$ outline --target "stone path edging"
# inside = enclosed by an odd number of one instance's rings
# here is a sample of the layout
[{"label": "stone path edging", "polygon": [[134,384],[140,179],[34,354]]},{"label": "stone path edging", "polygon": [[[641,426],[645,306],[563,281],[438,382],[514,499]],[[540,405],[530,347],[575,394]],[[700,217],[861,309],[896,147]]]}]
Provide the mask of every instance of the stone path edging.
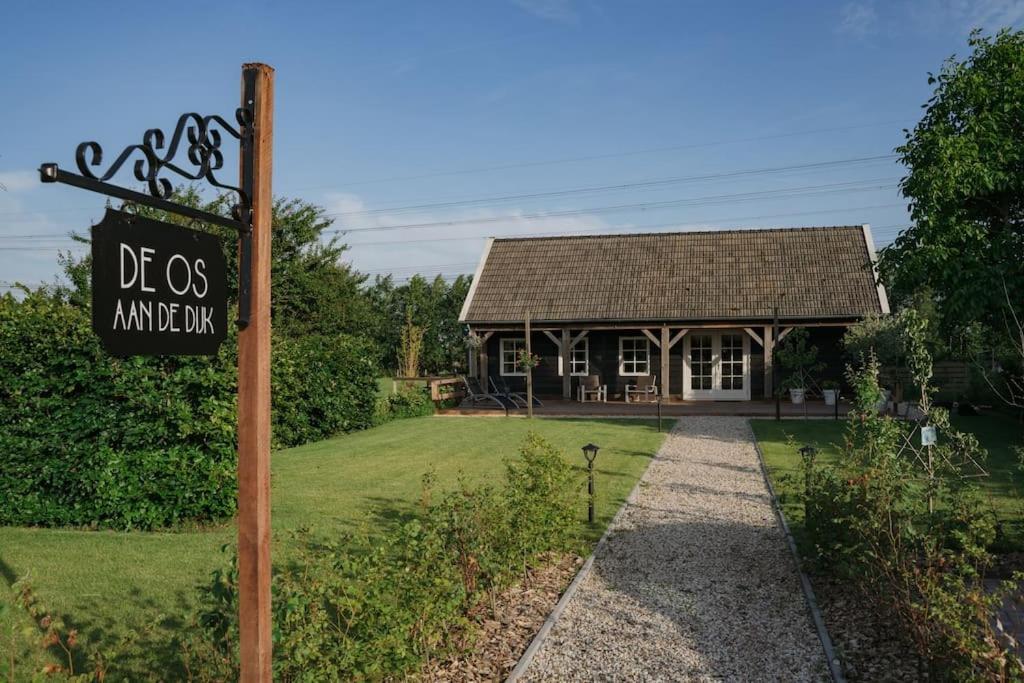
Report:
[{"label": "stone path edging", "polygon": [[769,476],[762,451],[751,426],[752,436],[761,469],[772,503],[773,508],[783,531],[800,579],[801,588],[809,611],[823,649],[831,676],[834,683],[846,683],[839,659],[835,652],[833,644],[817,602],[809,577],[804,572],[796,544],[782,510]]},{"label": "stone path edging", "polygon": [[[610,532],[617,524],[629,506],[635,503],[643,482],[645,473],[657,456],[657,452],[648,463],[647,468],[641,473],[629,495],[611,520],[589,556],[561,597],[507,678],[505,683],[515,683],[527,670],[549,634],[552,628],[584,580],[592,570],[594,559],[599,549],[605,544]],[[668,436],[677,421],[673,419],[669,429],[664,432],[667,441]]]}]

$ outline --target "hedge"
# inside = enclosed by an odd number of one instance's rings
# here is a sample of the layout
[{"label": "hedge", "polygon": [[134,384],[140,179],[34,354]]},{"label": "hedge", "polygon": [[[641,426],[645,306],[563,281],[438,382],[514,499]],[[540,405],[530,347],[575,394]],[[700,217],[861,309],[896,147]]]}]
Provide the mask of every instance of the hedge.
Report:
[{"label": "hedge", "polygon": [[[106,354],[91,330],[88,311],[37,292],[18,302],[10,295],[0,298],[0,524],[55,526],[65,525],[125,528],[152,528],[222,519],[234,513],[236,501],[236,335],[232,331],[216,357],[137,357],[119,360]],[[277,340],[273,372],[275,444],[289,445],[371,425],[376,390],[374,356],[366,343],[350,338],[312,337],[296,341]]]},{"label": "hedge", "polygon": [[329,437],[338,433],[359,430],[373,426],[377,388],[377,373],[376,353],[370,341],[345,335],[331,336],[308,336],[297,339],[281,338],[275,340],[273,349],[272,388],[274,431],[273,436],[275,444],[282,447],[296,445]]}]

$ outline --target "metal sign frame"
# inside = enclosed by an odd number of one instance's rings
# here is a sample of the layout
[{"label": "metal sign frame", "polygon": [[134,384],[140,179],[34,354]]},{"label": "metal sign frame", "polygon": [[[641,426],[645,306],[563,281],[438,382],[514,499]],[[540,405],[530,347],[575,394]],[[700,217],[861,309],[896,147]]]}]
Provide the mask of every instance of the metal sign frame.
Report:
[{"label": "metal sign frame", "polygon": [[[39,168],[42,183],[61,183],[158,209],[200,221],[235,229],[239,236],[239,284],[237,325],[241,330],[248,326],[251,314],[252,200],[253,194],[253,128],[255,88],[255,73],[247,69],[243,74],[243,104],[235,111],[236,128],[218,114],[203,116],[193,112],[180,115],[168,145],[163,130],[155,128],[144,131],[141,143],[128,145],[105,171],[98,174],[92,169],[103,164],[103,148],[95,141],[81,142],[76,149],[76,164],[81,175],[60,169],[57,163],[43,163]],[[166,170],[190,181],[204,180],[214,187],[234,193],[237,198],[230,218],[168,201],[174,190],[171,181],[161,174]],[[221,182],[216,174],[223,167],[222,132],[240,142],[240,166],[238,187]],[[136,180],[146,183],[148,194],[108,183],[132,157],[136,157],[132,171]],[[184,148],[191,170],[176,160],[179,150]]]}]

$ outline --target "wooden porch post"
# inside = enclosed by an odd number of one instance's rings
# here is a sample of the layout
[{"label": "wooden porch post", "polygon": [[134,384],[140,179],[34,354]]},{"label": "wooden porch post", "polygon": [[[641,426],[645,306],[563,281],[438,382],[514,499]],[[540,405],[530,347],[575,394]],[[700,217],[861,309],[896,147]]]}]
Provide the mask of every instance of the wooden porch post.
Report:
[{"label": "wooden porch post", "polygon": [[[467,359],[466,376],[472,378],[478,377],[478,365],[477,363],[479,354],[477,349],[473,343],[467,343]],[[477,342],[479,338],[475,331],[470,330],[468,337],[468,342]]]},{"label": "wooden porch post", "polygon": [[670,365],[669,358],[670,348],[669,329],[667,325],[663,325],[661,329],[660,346],[661,374],[661,394],[663,398],[669,398],[670,374]]},{"label": "wooden porch post", "polygon": [[478,362],[479,380],[482,390],[486,392],[489,392],[488,379],[488,358],[487,347],[488,339],[483,337],[480,345],[478,354],[479,358]]},{"label": "wooden porch post", "polygon": [[563,399],[571,399],[571,336],[569,328],[562,328],[561,333],[561,342],[560,347],[562,362],[562,391]]},{"label": "wooden porch post", "polygon": [[772,337],[772,326],[765,325],[763,331],[764,365],[763,371],[764,373],[764,392],[766,398],[771,398],[773,390],[772,382],[773,374],[773,360],[774,340]]},{"label": "wooden porch post", "polygon": [[531,328],[531,314],[527,312],[525,318],[525,352],[528,360],[526,370],[527,408],[527,418],[533,418],[533,397],[532,366],[529,364],[532,363]]}]

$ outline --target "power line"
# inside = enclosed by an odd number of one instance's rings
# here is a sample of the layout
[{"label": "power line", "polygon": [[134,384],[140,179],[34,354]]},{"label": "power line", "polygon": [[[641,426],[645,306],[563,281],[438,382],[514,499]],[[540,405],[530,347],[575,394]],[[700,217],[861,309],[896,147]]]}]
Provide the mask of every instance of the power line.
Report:
[{"label": "power line", "polygon": [[[575,230],[560,230],[541,232],[515,233],[490,236],[507,238],[516,237],[568,235],[621,231],[631,232],[636,230],[666,228],[692,228],[693,224],[705,224],[710,228],[729,223],[743,221],[759,221],[770,219],[875,210],[902,207],[902,202],[809,211],[753,215],[708,219],[685,219],[653,224],[627,225],[607,225]],[[410,240],[406,239],[348,243],[347,247],[379,246],[461,241],[486,239],[487,235],[469,235],[456,237],[433,237]],[[66,247],[56,246],[10,247],[0,246],[0,251],[48,251]],[[904,227],[893,225],[889,226],[874,226],[873,230],[881,230],[888,227]],[[88,247],[88,243],[80,243],[72,246]]]},{"label": "power line", "polygon": [[331,212],[324,215],[336,217],[362,216],[386,213],[443,208],[508,201],[540,199],[566,196],[583,193],[608,192],[632,189],[657,187],[667,185],[757,175],[773,174],[787,171],[821,169],[856,164],[876,162],[895,159],[897,155],[884,155],[818,162],[776,167],[740,170],[713,174],[690,176],[676,176],[609,185],[597,186],[469,199],[343,212]]},{"label": "power line", "polygon": [[[725,195],[718,195],[665,201],[612,205],[573,210],[567,210],[517,215],[446,220],[417,223],[325,230],[322,234],[342,234],[461,225],[466,224],[479,224],[511,221],[540,220],[550,218],[629,210],[651,210],[673,207],[710,205],[718,203],[744,202],[762,199],[774,199],[797,198],[847,192],[858,192],[891,188],[895,178],[879,178],[841,183]],[[882,182],[888,183],[883,185],[876,185]]]},{"label": "power line", "polygon": [[778,134],[695,143],[681,144],[575,157],[547,160],[510,163],[498,165],[409,175],[350,182],[316,187],[297,188],[291,191],[317,189],[325,189],[440,177],[490,172],[496,171],[601,160],[688,149],[704,148],[732,144],[738,144],[819,134],[902,124],[904,120],[889,120],[872,123],[804,130]]},{"label": "power line", "polygon": [[[397,212],[526,199],[548,198],[583,193],[606,192],[647,187],[657,187],[662,185],[777,173],[789,171],[839,167],[852,164],[870,163],[894,159],[896,155],[889,154],[872,156],[810,162],[785,166],[737,170],[711,174],[688,176],[676,176],[600,186],[595,186],[490,197],[472,198],[454,201],[429,203],[343,212],[327,212],[324,216],[341,217]],[[51,234],[0,235],[0,239],[44,239],[52,237],[67,238],[66,234]],[[36,214],[41,212],[35,211],[2,212],[0,215]],[[80,209],[56,209],[48,212],[73,211]],[[96,207],[84,207],[80,210],[92,210]]]}]

